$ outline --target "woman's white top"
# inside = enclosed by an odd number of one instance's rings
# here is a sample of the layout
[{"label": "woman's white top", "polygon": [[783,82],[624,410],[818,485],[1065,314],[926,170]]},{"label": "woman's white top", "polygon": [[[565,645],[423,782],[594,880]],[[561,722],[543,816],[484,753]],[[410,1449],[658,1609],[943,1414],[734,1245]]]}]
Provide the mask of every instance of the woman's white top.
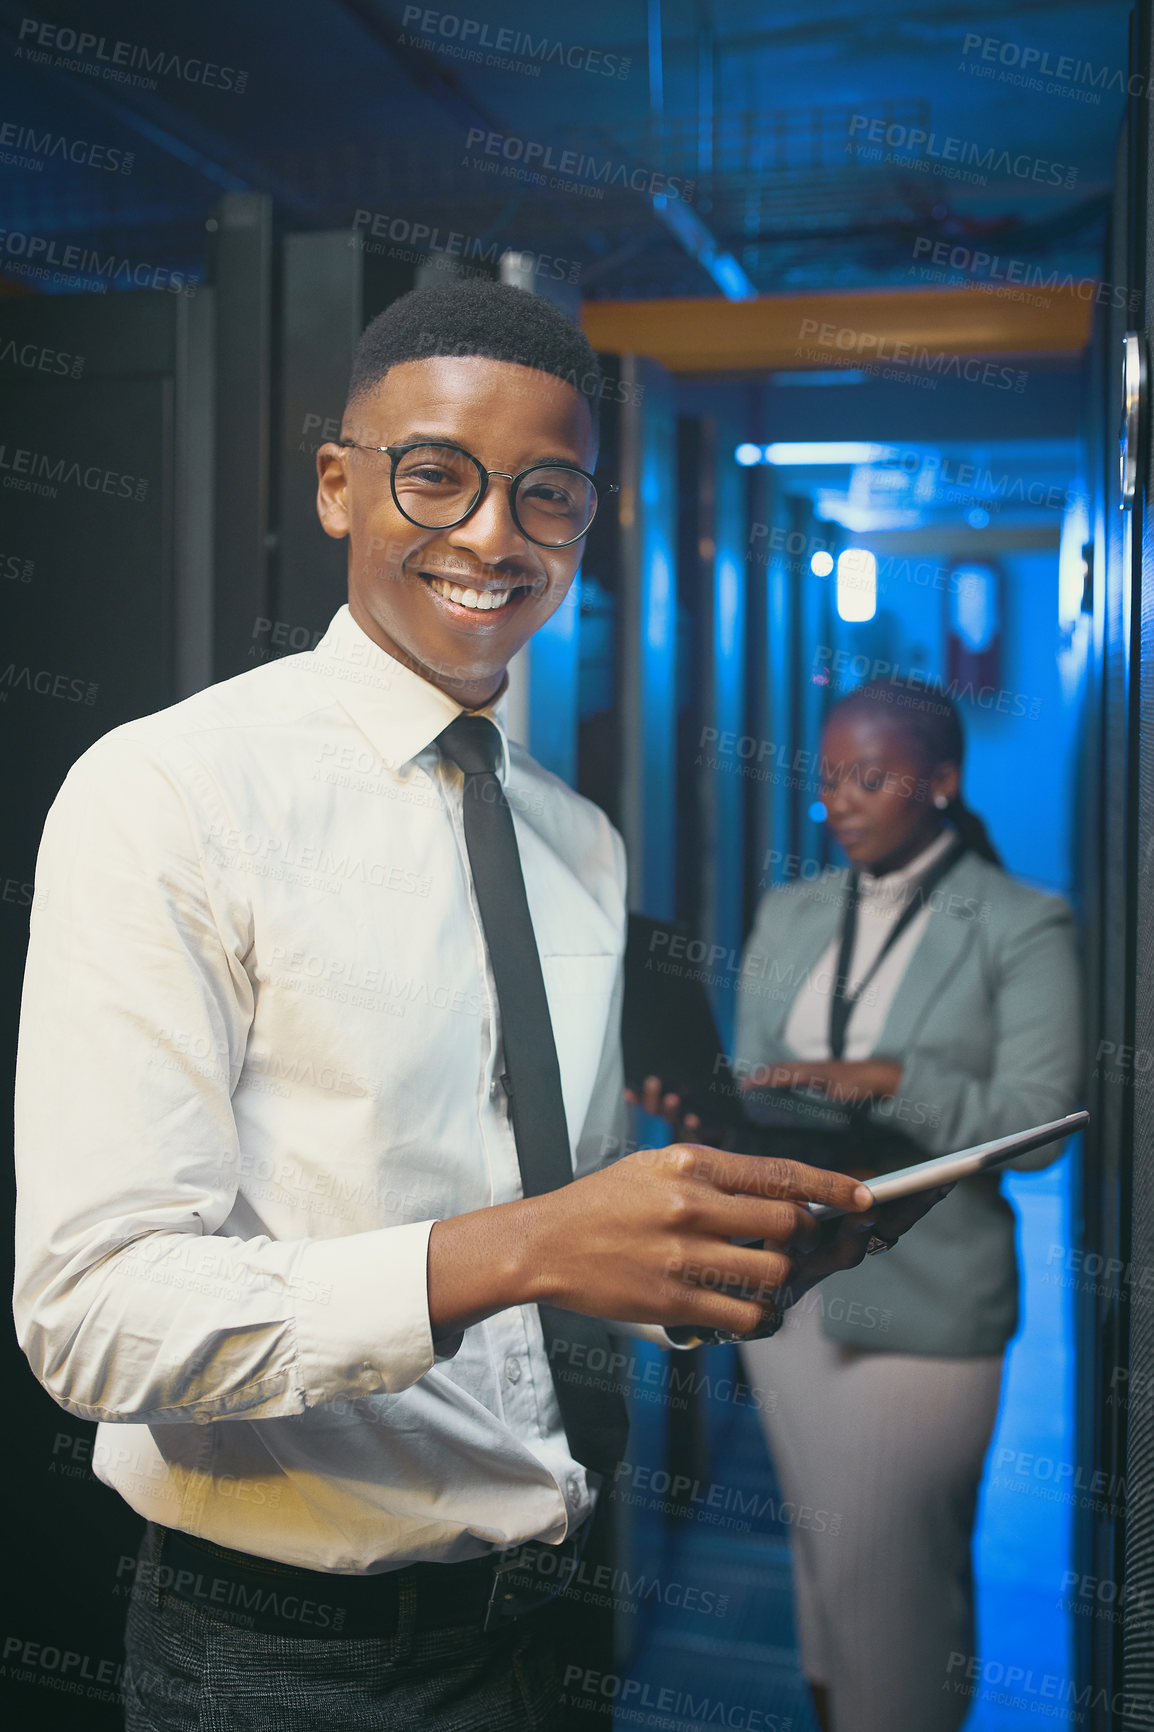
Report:
[{"label": "woman's white top", "polygon": [[[857,924],[854,947],[848,970],[848,990],[851,995],[866,975],[909,902],[917,896],[921,878],[956,841],[956,832],[949,826],[906,867],[879,877],[865,871],[860,872]],[[843,1056],[848,1061],[863,1060],[873,1055],[893,1001],[923,935],[932,910],[932,898],[928,898],[881,963],[849,1017]],[[837,974],[841,941],[841,921],[836,935],[809,975],[794,1001],[783,1029],[784,1040],[799,1060],[826,1060],[830,1058],[829,1030],[831,995]]]}]

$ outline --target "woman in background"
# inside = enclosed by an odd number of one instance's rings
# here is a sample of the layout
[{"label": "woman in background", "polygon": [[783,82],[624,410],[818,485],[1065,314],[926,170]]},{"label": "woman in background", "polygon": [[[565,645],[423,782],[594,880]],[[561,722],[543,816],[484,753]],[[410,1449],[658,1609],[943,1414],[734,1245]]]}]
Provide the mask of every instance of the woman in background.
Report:
[{"label": "woman in background", "polygon": [[[736,1041],[738,1074],[747,1076],[749,1115],[764,1124],[810,1122],[838,1166],[880,1172],[1060,1117],[1077,1105],[1080,1051],[1079,978],[1070,911],[1062,901],[1023,886],[1003,871],[981,821],[960,799],[963,734],[956,710],[940,691],[886,679],[858,688],[831,711],[822,739],[822,795],[832,833],[850,860],[850,870],[773,889],[762,899],[743,963]],[[902,1242],[799,1302],[776,1337],[741,1347],[749,1383],[776,1398],[758,1403],[783,1489],[792,1502],[837,1513],[839,1529],[791,1531],[801,1652],[822,1727],[835,1732],[956,1732],[970,1707],[965,1669],[975,1652],[971,1543],[982,1466],[997,1413],[1004,1349],[1019,1321],[1014,1215],[996,1173],[964,1181]],[[1014,1164],[1039,1169],[1057,1157],[1053,1145]]]}]

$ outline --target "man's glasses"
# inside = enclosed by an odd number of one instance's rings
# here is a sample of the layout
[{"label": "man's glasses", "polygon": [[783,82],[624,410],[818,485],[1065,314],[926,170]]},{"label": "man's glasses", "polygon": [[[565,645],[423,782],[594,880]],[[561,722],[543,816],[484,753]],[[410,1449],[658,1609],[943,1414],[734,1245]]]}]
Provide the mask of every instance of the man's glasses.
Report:
[{"label": "man's glasses", "polygon": [[[442,529],[456,526],[468,518],[484,498],[492,475],[510,480],[509,501],[513,520],[523,536],[538,545],[557,548],[573,544],[589,530],[598,509],[598,491],[592,476],[574,465],[537,464],[517,474],[486,470],[477,458],[456,445],[436,441],[375,447],[342,438],[341,446],[389,455],[391,463],[391,490],[395,506],[407,520],[422,528]],[[618,492],[616,485],[606,486],[605,493]]]}]

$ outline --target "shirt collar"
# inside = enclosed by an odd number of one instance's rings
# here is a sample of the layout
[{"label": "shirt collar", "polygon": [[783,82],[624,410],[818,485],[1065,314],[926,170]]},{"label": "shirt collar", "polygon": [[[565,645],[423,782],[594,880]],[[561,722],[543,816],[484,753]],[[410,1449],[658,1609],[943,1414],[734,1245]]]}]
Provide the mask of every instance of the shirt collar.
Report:
[{"label": "shirt collar", "polygon": [[[362,630],[345,604],[339,609],[312,654],[314,670],[327,684],[391,769],[397,769],[419,756],[464,709],[453,698],[387,653]],[[484,716],[497,726],[502,744],[497,771],[503,784],[508,776],[509,758],[506,725],[508,674],[490,704],[472,713]]]},{"label": "shirt collar", "polygon": [[956,832],[948,825],[934,841],[904,867],[877,878],[867,871],[862,871],[859,878],[859,895],[868,898],[875,898],[879,901],[900,901],[913,893],[919,880],[956,841]]}]

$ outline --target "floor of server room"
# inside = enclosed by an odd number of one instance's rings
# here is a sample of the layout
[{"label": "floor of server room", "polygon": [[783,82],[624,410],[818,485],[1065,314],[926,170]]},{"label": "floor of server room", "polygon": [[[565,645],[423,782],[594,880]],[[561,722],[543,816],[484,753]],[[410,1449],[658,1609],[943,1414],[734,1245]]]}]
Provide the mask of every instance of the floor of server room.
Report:
[{"label": "floor of server room", "polygon": [[[1042,1174],[1009,1177],[1004,1186],[1019,1215],[1024,1320],[1008,1354],[1000,1416],[986,1465],[974,1552],[978,1591],[980,1661],[964,1732],[1024,1732],[1026,1726],[1076,1724],[1077,1710],[1060,1706],[1075,1689],[1071,1668],[1071,1619],[1062,1582],[1072,1555],[1068,1465],[1074,1461],[1072,1307],[1068,1261],[1071,1160],[1070,1155]],[[757,1415],[748,1403],[712,1399],[704,1410],[710,1464],[724,1461],[726,1485],[758,1490],[757,1508],[745,1505],[726,1528],[700,1508],[699,1519],[671,1521],[640,1497],[631,1505],[630,1569],[666,1584],[640,1610],[614,1720],[615,1732],[648,1724],[700,1729],[715,1725],[763,1726],[767,1732],[817,1732],[799,1667],[793,1618],[790,1562],[786,1530],[772,1514],[780,1501]],[[664,1460],[665,1403],[634,1400],[631,1457],[638,1462]],[[737,1369],[733,1350],[712,1349],[707,1370],[711,1389]],[[691,1610],[664,1602],[683,1597],[667,1588],[678,1583],[709,1590]]]}]

